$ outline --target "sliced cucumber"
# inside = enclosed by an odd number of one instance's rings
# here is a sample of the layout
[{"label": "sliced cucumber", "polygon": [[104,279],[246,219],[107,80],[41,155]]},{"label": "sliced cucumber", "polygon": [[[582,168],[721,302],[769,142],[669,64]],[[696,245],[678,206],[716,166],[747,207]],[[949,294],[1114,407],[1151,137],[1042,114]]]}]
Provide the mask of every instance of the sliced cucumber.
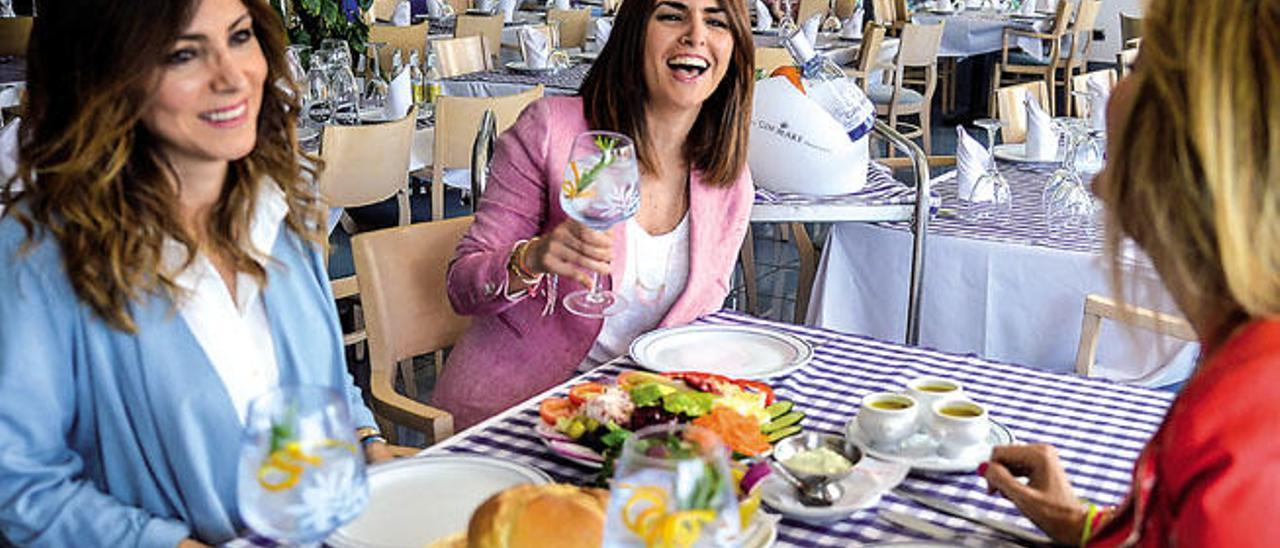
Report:
[{"label": "sliced cucumber", "polygon": [[802,431],[802,426],[798,425],[786,427],[775,431],[767,435],[767,441],[770,443],[775,443],[783,439],[796,434]]},{"label": "sliced cucumber", "polygon": [[784,415],[775,418],[770,422],[762,426],[762,432],[766,434],[779,430],[786,427],[794,425],[804,418],[805,413],[797,411],[793,411]]},{"label": "sliced cucumber", "polygon": [[776,419],[790,411],[794,405],[793,401],[779,400],[766,408],[766,413],[767,411],[772,419]]}]

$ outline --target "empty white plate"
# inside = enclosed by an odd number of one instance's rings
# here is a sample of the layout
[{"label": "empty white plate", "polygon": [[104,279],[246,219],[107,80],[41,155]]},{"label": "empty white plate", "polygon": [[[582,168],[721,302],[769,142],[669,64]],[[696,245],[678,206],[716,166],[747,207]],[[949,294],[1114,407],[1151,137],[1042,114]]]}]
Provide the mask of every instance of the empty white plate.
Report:
[{"label": "empty white plate", "polygon": [[473,512],[492,495],[516,485],[550,483],[551,479],[544,472],[520,463],[483,456],[457,455],[409,458],[369,468],[368,480],[370,492],[369,502],[362,514],[326,540],[326,544],[338,548],[387,548],[428,546],[437,539],[466,530]]},{"label": "empty white plate", "polygon": [[1032,159],[1027,157],[1025,149],[1025,143],[1018,143],[1010,144],[1006,143],[993,146],[993,154],[997,159],[1014,162],[1025,163],[1061,163],[1063,159],[1061,147],[1055,154],[1055,158],[1051,160]]},{"label": "empty white plate", "polygon": [[638,337],[630,346],[630,355],[643,368],[658,372],[697,371],[745,379],[761,379],[785,375],[807,364],[813,356],[813,347],[798,337],[782,332],[747,326],[721,325],[691,325],[657,330]]}]

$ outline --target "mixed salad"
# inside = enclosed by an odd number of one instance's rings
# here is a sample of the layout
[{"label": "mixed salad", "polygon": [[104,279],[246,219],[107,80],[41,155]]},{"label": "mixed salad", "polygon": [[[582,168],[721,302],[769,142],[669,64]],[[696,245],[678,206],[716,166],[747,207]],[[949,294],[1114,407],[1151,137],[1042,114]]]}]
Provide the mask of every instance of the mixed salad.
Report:
[{"label": "mixed salad", "polygon": [[793,402],[777,400],[771,387],[764,383],[696,372],[653,373],[638,371],[628,371],[621,374],[614,385],[590,382],[572,386],[566,398],[552,397],[541,402],[538,432],[556,453],[578,462],[602,464],[620,451],[622,444],[632,432],[648,426],[675,422],[695,424],[715,432],[738,458],[762,457],[771,450],[773,443],[800,432],[803,413],[793,410]]}]

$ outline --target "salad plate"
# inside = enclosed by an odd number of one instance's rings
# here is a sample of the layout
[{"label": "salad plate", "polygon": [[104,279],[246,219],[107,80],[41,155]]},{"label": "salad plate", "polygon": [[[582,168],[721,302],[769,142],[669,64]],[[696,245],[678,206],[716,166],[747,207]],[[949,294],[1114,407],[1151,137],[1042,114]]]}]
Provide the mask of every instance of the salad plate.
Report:
[{"label": "salad plate", "polygon": [[936,473],[951,473],[972,472],[983,462],[989,459],[993,447],[1016,443],[1016,438],[1007,427],[991,419],[988,436],[984,443],[979,443],[953,458],[944,457],[938,453],[938,442],[929,434],[923,431],[917,432],[894,447],[884,447],[871,443],[867,436],[859,426],[855,418],[846,425],[845,431],[847,439],[868,455],[878,460],[908,464],[913,471]]},{"label": "salad plate", "polygon": [[762,379],[786,375],[804,366],[813,358],[813,347],[805,341],[788,333],[749,326],[731,325],[689,325],[655,330],[639,337],[630,345],[630,356],[643,368],[658,372],[692,371],[732,376],[744,379]]},{"label": "salad plate", "polygon": [[1021,163],[1061,163],[1063,160],[1063,154],[1061,148],[1056,153],[1054,159],[1046,160],[1029,158],[1026,152],[1025,143],[1006,143],[993,146],[993,154],[996,159],[1007,161]]},{"label": "salad plate", "polygon": [[[336,548],[401,547],[417,547],[467,529],[472,513],[490,496],[515,485],[551,483],[551,478],[540,470],[517,462],[476,455],[452,455],[408,458],[370,467],[368,473],[369,500],[365,510],[356,519],[337,530],[325,543]],[[429,493],[449,493],[448,497],[430,497]]]}]

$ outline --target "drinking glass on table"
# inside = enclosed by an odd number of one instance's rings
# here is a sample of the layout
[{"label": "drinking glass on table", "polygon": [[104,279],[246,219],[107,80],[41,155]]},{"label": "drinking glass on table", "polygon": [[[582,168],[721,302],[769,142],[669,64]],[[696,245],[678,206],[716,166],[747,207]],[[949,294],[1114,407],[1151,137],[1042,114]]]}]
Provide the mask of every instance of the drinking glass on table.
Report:
[{"label": "drinking glass on table", "polygon": [[328,74],[328,60],[318,50],[311,57],[309,70],[307,74],[307,96],[304,102],[303,114],[306,119],[317,125],[323,125],[329,123],[333,116],[333,94]]},{"label": "drinking glass on table", "polygon": [[302,545],[317,545],[339,527],[353,519],[363,510],[368,498],[364,460],[354,436],[354,429],[345,400],[339,391],[323,386],[291,386],[278,388],[253,400],[249,408],[240,455],[237,496],[238,505],[245,522],[254,532],[280,542]]},{"label": "drinking glass on table", "polygon": [[1054,125],[1066,134],[1066,149],[1061,166],[1054,172],[1042,195],[1045,218],[1051,233],[1058,233],[1083,231],[1087,234],[1092,233],[1099,208],[1093,196],[1077,168],[1077,151],[1086,136],[1087,129],[1085,121],[1077,118],[1060,118],[1054,120]]},{"label": "drinking glass on table", "polygon": [[387,44],[383,42],[369,42],[368,47],[368,55],[371,60],[371,74],[367,77],[364,93],[361,99],[360,106],[362,117],[369,116],[376,114],[380,115],[385,108],[389,94],[389,83],[383,76],[380,61],[379,49]]},{"label": "drinking glass on table", "polygon": [[958,197],[962,204],[961,217],[970,220],[982,220],[1009,215],[1012,205],[1012,193],[1007,181],[997,167],[994,154],[994,140],[998,131],[1003,125],[998,119],[978,119],[974,123],[985,130],[987,138],[987,150],[989,162],[983,173],[977,180],[968,195]]},{"label": "drinking glass on table", "polygon": [[[566,167],[560,194],[560,205],[567,215],[594,230],[602,231],[635,215],[640,205],[639,176],[635,147],[631,139],[621,134],[604,131],[589,131],[579,134],[574,140]],[[599,289],[599,274],[592,272],[592,289],[576,291],[566,296],[563,303],[570,312],[584,317],[599,318],[613,315],[623,310],[627,303],[619,294]]]},{"label": "drinking glass on table", "polygon": [[1105,135],[1103,130],[1089,127],[1093,106],[1093,95],[1086,90],[1076,90],[1071,93],[1078,99],[1081,107],[1081,134],[1080,141],[1074,152],[1075,156],[1074,160],[1077,170],[1090,178],[1097,173],[1101,171],[1105,162]]},{"label": "drinking glass on table", "polygon": [[740,542],[740,517],[728,463],[728,450],[714,433],[701,427],[672,423],[652,426],[639,430],[627,439],[616,462],[605,526],[604,546],[642,546],[703,547],[716,546],[738,546]]}]

